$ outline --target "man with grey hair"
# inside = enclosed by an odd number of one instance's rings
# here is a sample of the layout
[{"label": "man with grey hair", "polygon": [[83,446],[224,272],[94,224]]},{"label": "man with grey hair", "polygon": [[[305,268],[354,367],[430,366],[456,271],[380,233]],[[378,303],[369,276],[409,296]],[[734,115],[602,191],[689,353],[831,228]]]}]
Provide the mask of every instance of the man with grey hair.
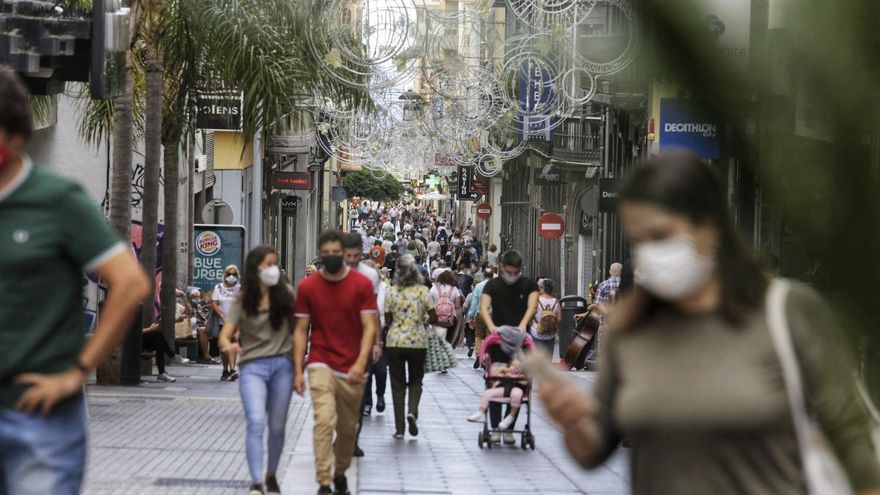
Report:
[{"label": "man with grey hair", "polygon": [[611,265],[609,272],[610,277],[601,283],[597,288],[596,297],[594,303],[599,304],[607,304],[615,301],[617,293],[619,289],[623,264],[616,262]]}]

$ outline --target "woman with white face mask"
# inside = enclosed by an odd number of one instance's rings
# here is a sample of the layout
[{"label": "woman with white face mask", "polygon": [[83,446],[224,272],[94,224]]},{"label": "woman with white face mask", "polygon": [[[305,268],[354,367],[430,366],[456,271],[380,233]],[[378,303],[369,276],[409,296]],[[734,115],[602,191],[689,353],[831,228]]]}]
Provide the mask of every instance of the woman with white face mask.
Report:
[{"label": "woman with white face mask", "polygon": [[[292,336],[293,292],[282,278],[277,253],[270,247],[258,246],[247,254],[241,293],[231,307],[220,335],[219,344],[222,350],[232,355],[240,355],[241,371],[240,392],[247,420],[246,451],[252,482],[250,494],[281,493],[275,474],[283,448],[287,415],[293,387]],[[268,468],[263,472],[263,430],[268,424]],[[240,333],[240,344],[233,342],[231,338],[236,332]]]},{"label": "woman with white face mask", "polygon": [[[207,332],[209,339],[218,339],[220,330],[225,322],[227,314],[241,289],[239,270],[235,264],[227,266],[224,270],[222,282],[216,285],[211,295],[213,313],[209,321]],[[236,381],[239,376],[236,370],[236,357],[221,352],[221,357],[223,369],[220,379],[224,381]],[[233,335],[232,339],[237,340],[239,335]]]},{"label": "woman with white face mask", "polygon": [[[619,195],[619,208],[625,231],[633,243],[638,284],[608,312],[609,327],[594,396],[588,397],[566,381],[544,380],[540,392],[550,414],[561,425],[569,452],[583,467],[595,468],[609,458],[624,437],[630,442],[632,492],[636,494],[775,494],[830,493],[816,488],[808,461],[815,451],[804,439],[805,424],[815,424],[829,441],[831,457],[836,457],[854,494],[880,493],[880,468],[871,438],[872,423],[857,388],[852,362],[829,310],[816,293],[807,287],[770,280],[735,231],[723,193],[710,168],[689,152],[663,154],[636,167]],[[795,360],[778,338],[786,325]],[[802,421],[801,409],[808,409],[817,422]],[[780,287],[788,287],[787,298],[764,298],[777,295]],[[803,387],[791,387],[791,376],[800,377]]]}]

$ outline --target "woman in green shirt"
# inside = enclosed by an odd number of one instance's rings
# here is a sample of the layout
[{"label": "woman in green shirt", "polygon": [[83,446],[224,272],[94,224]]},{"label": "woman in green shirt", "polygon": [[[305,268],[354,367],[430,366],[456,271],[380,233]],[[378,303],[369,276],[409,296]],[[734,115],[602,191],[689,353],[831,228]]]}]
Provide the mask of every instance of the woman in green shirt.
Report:
[{"label": "woman in green shirt", "polygon": [[[590,469],[605,462],[625,437],[630,444],[632,493],[669,495],[712,494],[784,495],[809,493],[781,363],[771,337],[764,303],[769,279],[736,233],[721,189],[711,170],[696,156],[686,152],[667,153],[637,166],[619,195],[619,209],[626,232],[634,244],[635,261],[641,275],[637,288],[610,310],[607,337],[594,396],[589,399],[569,383],[545,381],[540,391],[551,415],[562,426],[567,447],[575,459]],[[852,364],[829,310],[814,290],[795,285],[784,308],[804,385],[805,399],[857,494],[880,493],[880,473],[875,448],[870,438],[871,420],[857,389]]]},{"label": "woman in green shirt", "polygon": [[[284,446],[286,421],[293,387],[292,336],[293,292],[281,276],[277,254],[271,247],[259,246],[250,251],[246,257],[242,289],[227,314],[219,339],[220,348],[232,356],[240,354],[241,371],[240,392],[247,422],[246,453],[253,484],[249,493],[256,495],[267,493],[280,493],[276,472]],[[268,469],[263,473],[263,432],[268,424]],[[231,340],[236,331],[240,334],[240,344]]]},{"label": "woman in green shirt", "polygon": [[[390,372],[395,423],[395,438],[404,438],[404,401],[408,387],[409,393],[408,413],[406,417],[411,435],[416,436],[418,432],[417,419],[429,337],[425,322],[426,316],[432,324],[437,321],[434,300],[428,289],[412,255],[404,254],[398,259],[395,273],[394,284],[386,294],[384,307],[386,324],[389,328],[386,339],[386,349]],[[407,368],[409,379],[407,383]]]}]

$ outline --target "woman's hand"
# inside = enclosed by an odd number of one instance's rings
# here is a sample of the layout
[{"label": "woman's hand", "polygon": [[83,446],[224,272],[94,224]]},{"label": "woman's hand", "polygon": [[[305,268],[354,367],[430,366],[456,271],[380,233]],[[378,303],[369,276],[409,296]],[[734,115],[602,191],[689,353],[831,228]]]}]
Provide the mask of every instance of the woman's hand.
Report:
[{"label": "woman's hand", "polygon": [[593,412],[592,403],[588,396],[572,384],[563,382],[557,383],[544,381],[539,388],[539,394],[546,407],[548,413],[559,425],[566,429],[590,417]]},{"label": "woman's hand", "polygon": [[581,464],[589,464],[593,459],[599,443],[599,438],[592,421],[592,416],[595,410],[593,400],[572,384],[562,381],[558,382],[544,381],[539,388],[539,393],[548,413],[563,429],[563,435],[567,447],[572,456]]},{"label": "woman's hand", "polygon": [[294,390],[298,395],[303,396],[305,391],[305,378],[303,373],[297,373],[294,378],[293,386]]},{"label": "woman's hand", "polygon": [[227,354],[231,356],[236,356],[242,351],[240,346],[237,342],[233,342],[220,349],[220,351]]}]

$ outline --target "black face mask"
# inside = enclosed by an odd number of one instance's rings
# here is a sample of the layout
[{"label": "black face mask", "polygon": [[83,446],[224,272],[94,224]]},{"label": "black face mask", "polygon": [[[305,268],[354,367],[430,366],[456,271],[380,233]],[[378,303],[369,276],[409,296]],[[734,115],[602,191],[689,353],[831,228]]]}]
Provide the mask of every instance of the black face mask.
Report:
[{"label": "black face mask", "polygon": [[344,260],[343,256],[339,255],[328,255],[321,258],[324,266],[327,271],[332,274],[338,273],[342,268]]}]

